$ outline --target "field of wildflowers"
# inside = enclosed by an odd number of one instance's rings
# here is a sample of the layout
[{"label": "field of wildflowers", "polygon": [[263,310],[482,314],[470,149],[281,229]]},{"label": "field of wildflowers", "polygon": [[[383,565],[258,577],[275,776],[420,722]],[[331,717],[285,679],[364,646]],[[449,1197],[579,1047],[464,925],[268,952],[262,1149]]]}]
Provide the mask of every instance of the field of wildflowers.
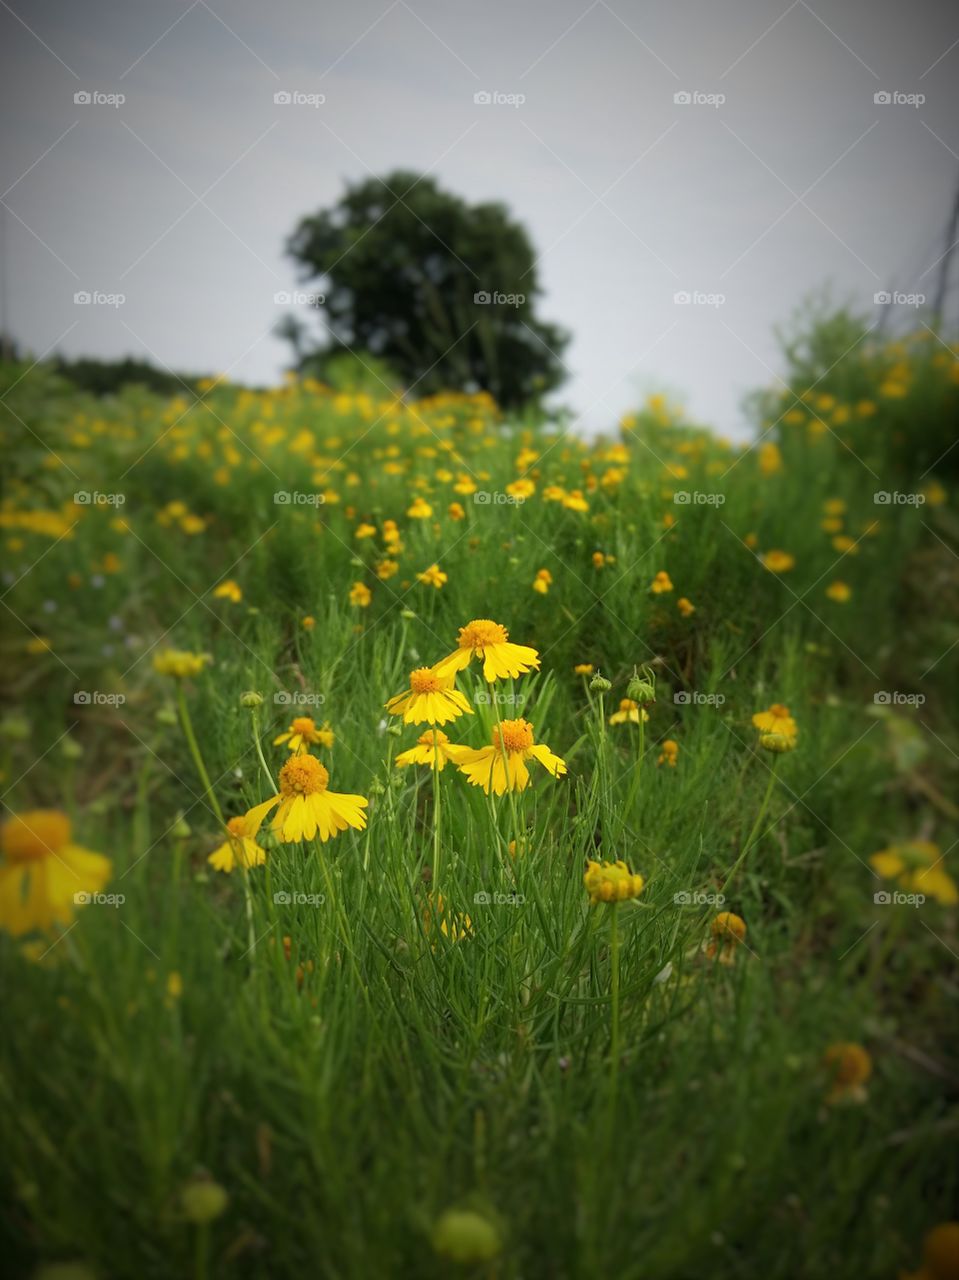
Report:
[{"label": "field of wildflowers", "polygon": [[796,358],[789,387],[757,398],[757,439],[737,447],[690,423],[660,396],[592,442],[550,417],[505,418],[485,396],[446,395],[414,402],[296,382],[265,392],[213,382],[171,403],[134,388],[104,401],[78,396],[43,367],[2,367],[7,489],[0,514],[5,552],[0,947],[7,1011],[2,1057],[5,1251],[12,1273],[63,1279],[188,1276],[762,1278],[957,1276],[957,1075],[957,680],[956,354],[929,333]]}]

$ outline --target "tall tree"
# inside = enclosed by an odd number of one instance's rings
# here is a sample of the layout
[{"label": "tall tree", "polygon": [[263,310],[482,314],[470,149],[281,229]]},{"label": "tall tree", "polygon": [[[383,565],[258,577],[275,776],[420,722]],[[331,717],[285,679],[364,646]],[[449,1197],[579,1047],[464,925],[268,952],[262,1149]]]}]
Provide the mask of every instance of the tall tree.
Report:
[{"label": "tall tree", "polygon": [[533,308],[539,292],[534,251],[525,230],[500,203],[469,204],[441,188],[432,178],[400,171],[349,186],[338,204],[303,219],[289,240],[288,251],[324,299],[316,302],[329,332],[318,348],[300,357],[300,366],[322,373],[324,360],[343,347],[386,360],[406,385],[425,395],[442,389],[487,390],[506,408],[524,404],[560,384],[565,373],[560,358],[569,337],[558,328],[537,319]]}]

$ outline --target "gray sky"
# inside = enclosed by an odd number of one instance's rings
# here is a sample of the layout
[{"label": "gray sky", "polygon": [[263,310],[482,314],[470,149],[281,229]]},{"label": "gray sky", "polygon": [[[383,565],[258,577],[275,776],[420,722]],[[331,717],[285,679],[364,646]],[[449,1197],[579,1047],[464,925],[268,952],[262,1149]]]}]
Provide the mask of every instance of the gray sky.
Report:
[{"label": "gray sky", "polygon": [[[298,284],[281,246],[301,214],[338,199],[345,181],[402,167],[426,171],[469,200],[503,199],[527,226],[540,255],[541,314],[572,331],[564,396],[591,430],[606,427],[649,390],[673,390],[697,419],[741,435],[740,396],[780,370],[771,326],[788,318],[804,294],[826,282],[879,315],[872,295],[890,286],[932,295],[950,201],[959,173],[959,8],[932,0],[811,0],[483,0],[358,0],[332,5],[293,0],[0,0],[4,70],[0,90],[7,127],[0,166],[6,222],[6,307],[12,334],[36,353],[138,355],[181,370],[226,371],[238,381],[273,381],[288,358],[288,347],[270,333],[280,313],[273,296]],[[77,291],[126,295],[122,306],[74,304]],[[281,91],[326,95],[321,106],[273,103]],[[77,92],[126,95],[122,105],[74,102]],[[875,102],[875,94],[924,95],[925,102]],[[526,100],[476,104],[481,91]],[[677,304],[681,291],[713,299]]]}]

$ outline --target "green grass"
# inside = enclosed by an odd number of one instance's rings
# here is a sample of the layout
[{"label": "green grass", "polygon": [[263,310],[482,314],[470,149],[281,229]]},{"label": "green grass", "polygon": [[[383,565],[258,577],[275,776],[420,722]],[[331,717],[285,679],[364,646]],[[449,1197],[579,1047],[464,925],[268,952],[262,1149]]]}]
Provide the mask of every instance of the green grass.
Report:
[{"label": "green grass", "polygon": [[[544,418],[504,424],[486,404],[455,397],[406,408],[302,387],[264,395],[218,386],[202,402],[166,404],[141,391],[98,402],[77,397],[43,371],[5,370],[16,477],[3,510],[7,558],[3,741],[5,807],[65,809],[80,843],[111,857],[118,904],[83,907],[73,928],[24,954],[24,939],[0,936],[7,1030],[0,1056],[5,1252],[13,1275],[59,1261],[82,1261],[100,1278],[332,1276],[646,1277],[885,1278],[916,1264],[923,1233],[955,1212],[955,909],[878,906],[870,855],[898,839],[933,838],[947,855],[956,838],[956,521],[949,504],[876,506],[876,490],[932,491],[881,438],[898,430],[903,401],[877,401],[870,456],[860,462],[835,431],[777,426],[781,470],[648,407],[607,441],[578,442]],[[469,934],[457,940],[429,925],[434,810],[431,771],[391,765],[427,726],[388,732],[383,705],[416,666],[438,661],[473,617],[493,617],[541,653],[541,672],[498,687],[570,769],[556,781],[534,763],[530,789],[492,802],[449,766],[442,775],[440,893]],[[222,839],[176,715],[175,684],[152,671],[152,655],[167,646],[210,653],[213,663],[183,691],[220,807],[232,816],[273,794],[257,757],[255,733],[274,778],[286,752],[271,745],[294,711],[276,695],[313,697],[295,710],[332,723],[331,789],[370,797],[369,826],[328,843],[276,844],[263,832],[269,863],[250,872],[251,922],[241,875],[212,872],[205,857]],[[589,906],[581,879],[589,857],[622,858],[647,881],[641,897],[619,906],[621,1054],[611,1059],[611,909]],[[495,1261],[459,1267],[433,1252],[433,1226],[446,1209],[467,1204],[492,1221],[503,1243]],[[840,1040],[864,1044],[874,1061],[866,1103],[830,1107],[823,1051]],[[751,715],[774,702],[787,703],[799,725],[799,748],[779,758],[759,749]],[[637,727],[605,723],[643,663],[657,680],[640,758]],[[730,966],[703,952],[722,890],[749,930]],[[201,1173],[225,1188],[229,1207],[203,1232],[186,1220],[180,1194]],[[529,470],[537,489],[524,503],[478,503],[453,488],[459,475],[493,494]],[[910,405],[916,428],[955,409],[947,388],[915,378]],[[486,743],[498,709],[475,701],[476,714],[444,727],[454,741]],[[396,519],[404,545],[395,577],[378,580],[384,519]],[[828,499],[843,499],[850,554],[819,526]],[[205,520],[202,533],[157,518],[174,501]],[[796,558],[788,574],[769,573],[755,555],[778,547]],[[22,511],[60,513],[49,535],[20,528]],[[613,684],[603,698],[572,670],[591,661]],[[336,494],[319,506],[274,503],[276,491]],[[124,494],[119,509],[72,502],[75,491]],[[590,509],[573,511],[544,492],[583,488]],[[415,578],[436,560],[450,579],[438,592]],[[211,597],[224,577],[242,586],[241,604]],[[470,697],[486,689],[475,663],[457,683]],[[431,521],[405,515],[418,491],[435,507]],[[656,765],[665,738],[679,743],[677,768]],[[368,609],[348,603],[357,580],[373,591]],[[253,688],[265,697],[256,721],[239,696]],[[824,595],[837,578],[853,588],[846,605]],[[649,593],[657,571],[669,572],[673,593]],[[542,567],[554,576],[546,596],[530,587]],[[125,701],[75,703],[78,689]],[[926,700],[876,704],[879,690]],[[374,541],[353,538],[362,520],[378,527]],[[675,503],[676,490],[724,499]],[[864,397],[858,363],[848,393]]]}]

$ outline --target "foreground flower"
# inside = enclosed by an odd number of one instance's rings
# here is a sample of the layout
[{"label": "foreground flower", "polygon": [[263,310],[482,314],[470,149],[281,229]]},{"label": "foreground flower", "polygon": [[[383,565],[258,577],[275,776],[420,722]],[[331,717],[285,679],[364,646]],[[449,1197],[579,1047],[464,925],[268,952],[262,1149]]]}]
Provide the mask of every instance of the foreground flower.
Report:
[{"label": "foreground flower", "polygon": [[209,654],[165,649],[155,654],[152,661],[153,669],[159,674],[181,679],[196,677],[212,659]]},{"label": "foreground flower", "polygon": [[787,706],[783,704],[772,704],[767,710],[755,713],[752,717],[752,724],[764,734],[774,734],[793,739],[798,738],[798,728]]},{"label": "foreground flower", "polygon": [[71,822],[65,814],[54,810],[33,810],[8,818],[0,828],[0,925],[15,937],[36,930],[48,931],[55,925],[68,925],[73,919],[75,906],[86,905],[93,893],[99,893],[110,878],[113,863],[107,857],[78,846],[71,841]]},{"label": "foreground flower", "polygon": [[524,719],[504,720],[492,728],[492,745],[479,749],[461,748],[455,762],[471,784],[481,786],[488,795],[492,791],[499,796],[507,791],[522,791],[529,785],[530,777],[526,761],[536,759],[552,776],[557,777],[567,772],[565,761],[553,754],[545,744],[534,745],[533,727]]},{"label": "foreground flower", "polygon": [[439,730],[430,730],[419,736],[415,746],[397,755],[395,763],[399,768],[414,764],[425,765],[442,770],[448,761],[456,762],[465,748],[451,743],[447,735]]},{"label": "foreground flower", "polygon": [[233,817],[226,824],[228,839],[208,856],[207,861],[215,870],[226,873],[232,872],[237,865],[246,869],[263,864],[266,860],[266,853],[247,833],[247,821],[245,817]]},{"label": "foreground flower", "polygon": [[409,690],[390,699],[385,705],[390,715],[402,715],[404,724],[426,723],[443,725],[465,714],[474,714],[464,694],[453,687],[455,679],[453,674],[441,676],[436,668],[424,667],[411,671],[409,679]]},{"label": "foreground flower", "polygon": [[673,584],[668,574],[664,571],[658,571],[648,589],[654,594],[661,594],[670,592],[674,590]]},{"label": "foreground flower", "polygon": [[825,1052],[823,1062],[831,1076],[832,1083],[826,1099],[827,1103],[861,1103],[866,1101],[865,1083],[872,1074],[872,1061],[870,1055],[860,1044],[853,1042],[839,1042],[829,1046]]},{"label": "foreground flower", "polygon": [[633,723],[648,722],[649,714],[636,700],[629,698],[622,698],[618,710],[609,716],[609,724],[614,725],[626,723]]},{"label": "foreground flower", "polygon": [[291,752],[298,753],[307,752],[309,745],[321,745],[332,748],[334,735],[327,725],[319,729],[312,718],[304,716],[294,718],[287,730],[276,737],[273,745],[286,745]]},{"label": "foreground flower", "polygon": [[619,860],[612,863],[590,860],[583,879],[591,904],[610,903],[632,899],[640,895],[644,887],[644,878],[639,873],[631,873],[625,861]]},{"label": "foreground flower", "polygon": [[509,642],[507,629],[500,624],[488,619],[475,619],[459,630],[458,649],[434,665],[433,671],[442,676],[452,675],[466,668],[474,657],[483,661],[483,677],[489,682],[505,678],[515,678],[539,667],[540,660],[537,651],[531,647]]},{"label": "foreground flower", "polygon": [[743,943],[747,930],[744,920],[736,913],[725,911],[717,914],[712,922],[710,930],[712,939],[705,948],[707,956],[726,965],[731,965],[734,961],[737,948]]},{"label": "foreground flower", "polygon": [[959,1275],[959,1221],[942,1222],[927,1233],[923,1241],[922,1262],[918,1271],[911,1273],[902,1273],[901,1280],[955,1280]]},{"label": "foreground flower", "polygon": [[248,836],[255,837],[268,813],[275,806],[279,806],[270,826],[286,843],[318,836],[324,842],[350,827],[365,830],[367,799],[358,795],[328,792],[329,773],[320,761],[308,754],[293,755],[280,769],[278,794],[245,814]]},{"label": "foreground flower", "polygon": [[942,905],[952,906],[959,902],[959,891],[955,882],[942,866],[943,858],[939,846],[932,842],[919,840],[894,844],[872,855],[869,860],[872,867],[883,879],[895,881],[905,892],[924,895],[933,898]]}]

